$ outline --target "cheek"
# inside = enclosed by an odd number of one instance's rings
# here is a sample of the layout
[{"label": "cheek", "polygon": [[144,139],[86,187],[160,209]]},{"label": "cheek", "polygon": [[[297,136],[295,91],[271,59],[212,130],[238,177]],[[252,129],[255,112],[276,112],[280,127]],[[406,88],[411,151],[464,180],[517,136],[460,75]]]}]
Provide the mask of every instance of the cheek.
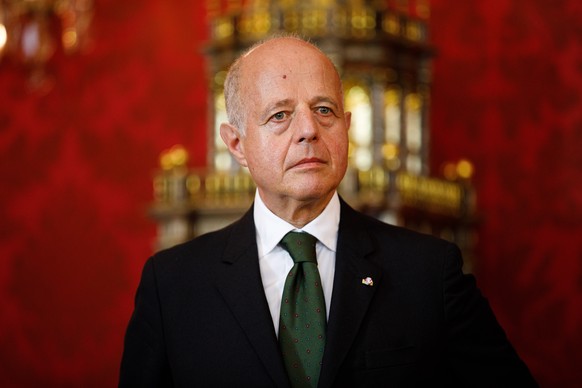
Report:
[{"label": "cheek", "polygon": [[285,153],[283,147],[270,139],[268,135],[260,139],[254,139],[246,144],[246,150],[247,160],[251,173],[255,174],[259,174],[263,176],[276,174],[277,168],[283,164],[285,159]]},{"label": "cheek", "polygon": [[347,158],[348,146],[349,142],[346,134],[337,134],[337,136],[331,139],[331,142],[327,144],[329,144],[329,148],[331,153],[334,158],[338,163],[342,161],[347,162]]}]

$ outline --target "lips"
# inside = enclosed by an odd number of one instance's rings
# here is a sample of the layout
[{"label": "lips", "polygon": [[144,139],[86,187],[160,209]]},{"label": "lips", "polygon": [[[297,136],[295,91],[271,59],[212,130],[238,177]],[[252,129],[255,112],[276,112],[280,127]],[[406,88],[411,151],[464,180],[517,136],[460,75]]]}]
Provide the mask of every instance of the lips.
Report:
[{"label": "lips", "polygon": [[310,165],[318,165],[325,164],[324,160],[317,158],[314,157],[310,158],[305,158],[294,164],[292,167],[306,167]]}]

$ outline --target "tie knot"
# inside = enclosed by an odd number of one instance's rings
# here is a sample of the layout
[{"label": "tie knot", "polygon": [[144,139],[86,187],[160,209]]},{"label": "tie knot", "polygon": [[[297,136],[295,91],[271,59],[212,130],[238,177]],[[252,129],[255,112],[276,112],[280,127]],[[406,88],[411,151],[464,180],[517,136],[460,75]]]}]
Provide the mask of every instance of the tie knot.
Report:
[{"label": "tie knot", "polygon": [[315,246],[316,246],[317,239],[308,233],[298,232],[290,232],[285,235],[281,241],[281,245],[290,255],[295,263],[304,262],[310,262],[317,263]]}]

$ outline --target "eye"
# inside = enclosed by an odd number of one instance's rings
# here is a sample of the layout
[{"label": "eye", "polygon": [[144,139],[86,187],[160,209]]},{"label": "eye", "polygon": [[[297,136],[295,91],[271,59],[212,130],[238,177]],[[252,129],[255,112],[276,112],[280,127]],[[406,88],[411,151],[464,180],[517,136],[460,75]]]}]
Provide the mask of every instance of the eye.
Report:
[{"label": "eye", "polygon": [[331,108],[323,106],[319,107],[318,106],[317,110],[320,114],[324,115],[328,115],[332,113],[333,113],[331,109]]},{"label": "eye", "polygon": [[281,121],[285,119],[287,115],[286,112],[278,112],[271,116],[271,120],[272,119],[276,121]]}]

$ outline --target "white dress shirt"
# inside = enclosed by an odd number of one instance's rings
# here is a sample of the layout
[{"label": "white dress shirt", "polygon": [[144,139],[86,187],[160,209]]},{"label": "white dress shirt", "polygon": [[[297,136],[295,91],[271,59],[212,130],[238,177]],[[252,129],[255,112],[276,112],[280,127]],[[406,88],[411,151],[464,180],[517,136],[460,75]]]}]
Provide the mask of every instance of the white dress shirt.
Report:
[{"label": "white dress shirt", "polygon": [[337,192],[333,196],[329,203],[320,215],[301,229],[296,228],[271,212],[265,205],[257,191],[255,196],[254,209],[254,215],[260,270],[263,285],[276,333],[278,334],[280,310],[282,295],[286,278],[294,263],[288,252],[278,244],[289,231],[302,231],[310,234],[317,238],[316,248],[317,260],[326,306],[326,313],[328,319],[330,309],[335,269],[336,251],[340,214],[340,204]]}]

